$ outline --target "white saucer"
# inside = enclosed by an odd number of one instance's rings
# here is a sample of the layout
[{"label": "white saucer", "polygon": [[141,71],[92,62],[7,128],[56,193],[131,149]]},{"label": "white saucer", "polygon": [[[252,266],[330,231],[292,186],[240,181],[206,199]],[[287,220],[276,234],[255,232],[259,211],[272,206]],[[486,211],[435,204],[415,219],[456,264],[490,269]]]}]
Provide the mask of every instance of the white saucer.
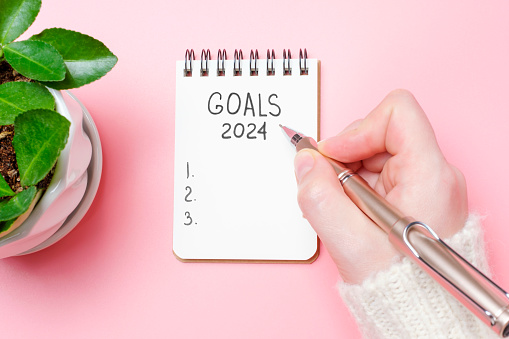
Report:
[{"label": "white saucer", "polygon": [[40,244],[18,255],[23,255],[33,253],[43,249],[55,243],[61,239],[66,235],[79,223],[86,213],[91,205],[94,199],[98,189],[102,172],[102,149],[98,131],[94,123],[90,114],[81,102],[73,95],[69,92],[66,92],[81,105],[83,112],[83,125],[84,131],[88,136],[92,145],[92,157],[87,170],[88,178],[88,184],[84,195],[80,203],[75,209],[67,218],[59,229],[50,237]]}]

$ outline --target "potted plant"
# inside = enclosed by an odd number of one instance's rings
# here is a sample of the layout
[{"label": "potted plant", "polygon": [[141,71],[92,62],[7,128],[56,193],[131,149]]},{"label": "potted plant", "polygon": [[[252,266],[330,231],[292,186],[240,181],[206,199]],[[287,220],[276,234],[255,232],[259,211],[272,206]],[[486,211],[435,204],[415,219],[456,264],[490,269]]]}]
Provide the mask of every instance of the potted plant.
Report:
[{"label": "potted plant", "polygon": [[[46,199],[45,190],[54,182],[60,180],[58,166],[60,162],[69,161],[69,154],[63,155],[63,150],[69,149],[70,140],[76,134],[73,128],[81,128],[81,117],[73,120],[66,106],[60,91],[80,87],[99,79],[111,70],[118,60],[102,42],[84,34],[60,28],[51,28],[22,41],[17,40],[32,24],[39,12],[42,0],[5,0],[0,2],[0,237],[4,237],[25,221],[37,204]],[[76,183],[66,182],[70,186]]]}]

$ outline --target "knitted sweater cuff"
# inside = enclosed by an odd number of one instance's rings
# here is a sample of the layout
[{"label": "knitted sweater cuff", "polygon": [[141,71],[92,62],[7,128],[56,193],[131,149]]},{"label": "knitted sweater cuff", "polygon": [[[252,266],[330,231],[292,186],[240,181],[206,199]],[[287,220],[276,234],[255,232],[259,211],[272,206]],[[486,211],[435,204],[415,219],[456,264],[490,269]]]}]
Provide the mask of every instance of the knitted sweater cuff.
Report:
[{"label": "knitted sweater cuff", "polygon": [[[365,338],[496,338],[495,333],[455,299],[415,264],[406,257],[386,270],[378,273],[368,278],[360,285],[350,285],[342,282],[338,285],[341,296],[355,318]],[[489,273],[484,248],[480,217],[476,215],[470,215],[462,230],[445,242],[484,273]]]}]

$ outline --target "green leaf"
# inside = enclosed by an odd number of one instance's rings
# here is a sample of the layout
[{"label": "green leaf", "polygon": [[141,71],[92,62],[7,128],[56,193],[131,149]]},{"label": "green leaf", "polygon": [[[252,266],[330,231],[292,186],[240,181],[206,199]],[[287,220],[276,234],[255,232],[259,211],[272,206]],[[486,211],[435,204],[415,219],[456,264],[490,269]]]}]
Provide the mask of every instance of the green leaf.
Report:
[{"label": "green leaf", "polygon": [[42,109],[28,111],[21,114],[16,117],[14,125],[15,135],[14,133],[13,144],[16,154],[16,158],[20,175],[20,181],[22,186],[35,185],[45,177],[55,164],[68,139],[70,123],[66,118],[54,111]]},{"label": "green leaf", "polygon": [[0,233],[4,232],[10,229],[11,227],[17,219],[18,218],[13,218],[13,219],[6,221],[0,221]]},{"label": "green leaf", "polygon": [[1,174],[0,176],[0,197],[11,196],[12,196],[15,194],[10,187],[3,176]]},{"label": "green leaf", "polygon": [[39,41],[32,41],[28,40],[26,41],[14,42],[4,46],[5,59],[16,71],[29,78],[40,81],[59,81],[64,79],[66,71],[64,61],[58,51],[52,45]]},{"label": "green leaf", "polygon": [[13,124],[16,116],[26,111],[40,108],[53,110],[55,107],[55,101],[53,97],[46,87],[36,83],[20,82],[11,82],[0,85],[0,125],[6,125]]},{"label": "green leaf", "polygon": [[41,0],[0,0],[0,46],[11,42],[27,30],[34,21],[41,7]]},{"label": "green leaf", "polygon": [[67,72],[64,80],[59,82],[45,83],[48,86],[56,89],[65,89],[76,88],[92,82],[102,77],[113,68],[117,61],[117,57],[101,42],[87,35],[74,31],[58,28],[51,28],[31,37],[30,40],[43,41],[55,47],[62,56],[67,68]]},{"label": "green leaf", "polygon": [[17,194],[8,201],[0,206],[0,221],[8,221],[17,217],[27,211],[31,203],[35,197],[37,190],[35,186],[32,186],[27,189]]}]

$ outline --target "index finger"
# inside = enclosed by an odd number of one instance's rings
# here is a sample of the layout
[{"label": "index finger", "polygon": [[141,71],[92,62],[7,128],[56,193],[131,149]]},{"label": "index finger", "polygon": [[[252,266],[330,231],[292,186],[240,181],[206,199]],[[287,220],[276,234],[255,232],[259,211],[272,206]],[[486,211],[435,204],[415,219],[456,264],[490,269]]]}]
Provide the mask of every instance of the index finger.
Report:
[{"label": "index finger", "polygon": [[432,127],[424,112],[412,94],[405,90],[395,90],[385,97],[381,103],[363,120],[352,129],[348,129],[338,135],[320,142],[318,146],[321,153],[343,162],[349,163],[366,159],[380,153],[387,152],[393,155],[400,154],[411,154],[413,159],[417,160],[430,154],[441,154]]}]

